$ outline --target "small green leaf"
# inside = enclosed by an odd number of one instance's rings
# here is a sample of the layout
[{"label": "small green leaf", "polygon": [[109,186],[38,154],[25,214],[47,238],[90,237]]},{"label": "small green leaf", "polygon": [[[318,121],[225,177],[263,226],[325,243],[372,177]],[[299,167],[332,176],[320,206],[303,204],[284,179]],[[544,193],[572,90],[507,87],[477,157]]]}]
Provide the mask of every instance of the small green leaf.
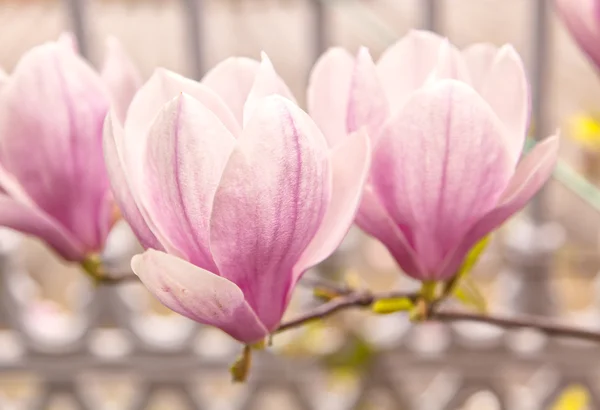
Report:
[{"label": "small green leaf", "polygon": [[464,305],[474,308],[481,313],[487,313],[487,303],[483,295],[471,278],[466,277],[461,279],[452,292],[453,297],[460,301]]},{"label": "small green leaf", "polygon": [[459,278],[464,276],[469,273],[476,264],[479,259],[481,255],[488,245],[490,240],[490,235],[487,235],[472,247],[470,251],[465,258],[462,265],[457,274]]},{"label": "small green leaf", "polygon": [[405,298],[396,298],[382,299],[378,300],[373,304],[372,309],[373,312],[379,314],[387,314],[404,311],[409,311],[414,308],[414,304],[412,300],[408,298],[404,297]]}]

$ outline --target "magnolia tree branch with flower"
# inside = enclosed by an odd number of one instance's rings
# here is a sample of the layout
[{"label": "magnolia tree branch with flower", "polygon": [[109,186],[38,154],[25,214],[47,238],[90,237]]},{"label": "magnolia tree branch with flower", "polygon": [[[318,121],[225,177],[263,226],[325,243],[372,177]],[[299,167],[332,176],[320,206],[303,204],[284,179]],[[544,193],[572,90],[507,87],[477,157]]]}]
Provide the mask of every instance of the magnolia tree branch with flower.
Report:
[{"label": "magnolia tree branch with flower", "polygon": [[[325,53],[312,70],[308,92],[308,112],[303,111],[264,53],[261,62],[246,58],[230,58],[215,66],[199,83],[159,67],[143,86],[136,70],[116,41],[110,40],[107,61],[99,74],[80,58],[70,37],[36,47],[24,56],[12,74],[0,77],[0,224],[40,238],[66,260],[76,262],[101,283],[118,283],[103,268],[99,257],[116,216],[122,215],[146,251],[131,260],[131,267],[146,288],[168,308],[199,323],[217,327],[246,346],[244,358],[233,367],[236,379],[245,378],[251,349],[263,347],[274,334],[350,307],[368,307],[379,313],[407,311],[413,320],[471,320],[507,327],[534,327],[546,333],[600,341],[600,334],[562,326],[533,318],[505,318],[447,310],[443,300],[457,296],[466,275],[484,248],[490,234],[526,204],[549,178],[557,158],[558,136],[552,136],[539,143],[525,158],[521,158],[529,119],[530,97],[522,61],[511,46],[475,45],[461,51],[439,35],[414,30],[386,50],[375,64],[365,47],[354,56],[337,47]],[[323,306],[285,324],[281,319],[303,274],[334,253],[353,223],[385,245],[403,273],[422,282],[422,291],[410,294],[393,291],[382,294],[330,286]]]}]

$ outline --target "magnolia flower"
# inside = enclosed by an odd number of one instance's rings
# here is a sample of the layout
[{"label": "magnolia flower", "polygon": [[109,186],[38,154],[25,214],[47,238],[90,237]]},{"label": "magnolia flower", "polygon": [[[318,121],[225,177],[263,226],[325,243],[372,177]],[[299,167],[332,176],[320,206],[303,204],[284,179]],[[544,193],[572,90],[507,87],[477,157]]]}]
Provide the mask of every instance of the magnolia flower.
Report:
[{"label": "magnolia flower", "polygon": [[[102,126],[111,101],[120,108],[126,106],[131,98],[137,78],[131,64],[113,39],[102,74],[97,73],[76,53],[71,35],[63,35],[58,42],[47,43],[33,48],[24,55],[10,76],[0,77],[0,225],[8,227],[40,238],[67,260],[80,262],[102,249],[109,230],[114,221],[114,208],[102,154]],[[111,78],[110,84],[103,82],[103,77]]]},{"label": "magnolia flower", "polygon": [[372,167],[356,222],[359,227],[382,242],[407,274],[419,280],[445,280],[454,276],[471,247],[525,205],[549,177],[557,156],[558,138],[553,136],[541,143],[520,163],[529,115],[528,87],[520,58],[511,46],[500,47],[478,44],[460,52],[445,39],[428,32],[413,31],[383,53],[376,65],[365,49],[360,50],[356,59],[341,49],[332,49],[323,56],[313,69],[308,94],[309,111],[333,146],[345,140],[348,134],[362,127],[368,128],[374,150]]},{"label": "magnolia flower", "polygon": [[356,133],[332,150],[310,117],[289,99],[289,90],[277,75],[268,59],[264,55],[262,64],[244,59],[230,59],[220,64],[200,83],[159,68],[133,99],[123,126],[114,115],[108,116],[105,128],[105,156],[115,194],[125,217],[147,251],[132,259],[132,268],[149,290],[167,307],[197,322],[218,327],[239,341],[249,344],[260,341],[278,326],[296,283],[304,272],[330,255],[342,240],[353,221],[369,165],[370,156],[369,141],[365,133]]},{"label": "magnolia flower", "polygon": [[561,18],[573,37],[582,49],[597,67],[600,67],[600,0],[556,0],[556,4],[557,10]]}]

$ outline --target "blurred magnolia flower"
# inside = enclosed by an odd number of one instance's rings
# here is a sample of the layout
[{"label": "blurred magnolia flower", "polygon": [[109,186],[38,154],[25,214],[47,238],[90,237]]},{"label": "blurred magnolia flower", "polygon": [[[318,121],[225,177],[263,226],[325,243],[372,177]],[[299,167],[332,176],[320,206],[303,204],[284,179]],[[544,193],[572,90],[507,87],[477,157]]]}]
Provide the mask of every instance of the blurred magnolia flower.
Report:
[{"label": "blurred magnolia flower", "polygon": [[133,258],[132,268],[149,290],[167,307],[198,322],[218,327],[236,339],[247,344],[260,341],[278,326],[296,283],[304,272],[327,257],[340,243],[353,221],[370,162],[369,140],[364,133],[355,133],[332,150],[310,117],[293,103],[288,89],[275,72],[267,57],[263,56],[262,64],[245,59],[229,59],[219,65],[200,83],[159,68],[133,99],[123,127],[114,115],[108,116],[105,128],[105,156],[115,194],[125,217],[147,251]]},{"label": "blurred magnolia flower", "polygon": [[600,68],[600,0],[556,0],[555,2],[558,13],[562,20],[573,37],[582,49],[596,66]]},{"label": "blurred magnolia flower", "polygon": [[139,81],[134,68],[115,41],[111,39],[104,70],[99,75],[76,53],[73,37],[65,33],[58,41],[34,47],[23,56],[10,76],[0,77],[0,225],[38,237],[43,240],[66,260],[81,262],[91,255],[101,251],[108,233],[115,219],[114,208],[102,154],[102,125],[112,100],[118,112],[128,104]]},{"label": "blurred magnolia flower", "polygon": [[333,49],[324,54],[313,69],[308,92],[309,111],[333,147],[345,139],[348,134],[364,126],[368,130],[373,146],[373,164],[356,222],[366,232],[382,242],[407,274],[418,280],[443,280],[454,276],[471,247],[525,205],[550,176],[557,155],[558,137],[552,137],[539,144],[524,160],[518,163],[523,149],[529,113],[528,87],[521,59],[511,46],[496,47],[485,44],[477,44],[460,52],[445,39],[429,32],[413,31],[385,51],[376,65],[364,47],[355,58],[342,49]]}]

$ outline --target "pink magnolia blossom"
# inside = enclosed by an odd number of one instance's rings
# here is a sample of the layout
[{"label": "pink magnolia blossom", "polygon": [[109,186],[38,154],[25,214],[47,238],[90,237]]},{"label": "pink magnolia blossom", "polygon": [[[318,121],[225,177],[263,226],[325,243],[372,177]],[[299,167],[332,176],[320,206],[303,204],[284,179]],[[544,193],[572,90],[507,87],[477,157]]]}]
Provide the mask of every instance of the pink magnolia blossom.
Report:
[{"label": "pink magnolia blossom", "polygon": [[352,224],[370,163],[370,147],[366,133],[356,133],[332,150],[310,117],[296,106],[286,85],[277,75],[267,57],[261,63],[243,58],[229,59],[218,65],[199,83],[159,68],[133,99],[123,126],[114,115],[108,116],[105,128],[105,156],[115,194],[125,217],[147,251],[132,259],[132,268],[149,290],[167,307],[195,321],[220,328],[237,340],[248,344],[260,341],[278,326],[296,283],[302,274],[334,251]]},{"label": "pink magnolia blossom", "polygon": [[559,15],[569,31],[581,48],[595,65],[600,69],[600,0],[556,0],[555,4]]},{"label": "pink magnolia blossom", "polygon": [[386,50],[375,65],[366,49],[361,49],[356,58],[337,47],[324,54],[313,70],[308,91],[309,112],[333,146],[345,140],[348,134],[362,127],[368,130],[373,146],[373,164],[356,221],[359,227],[382,242],[407,274],[419,280],[445,280],[454,275],[472,246],[524,206],[550,176],[557,155],[558,137],[551,137],[540,144],[520,163],[529,115],[528,87],[521,59],[511,46],[496,47],[479,43],[461,52],[443,38],[428,32],[414,31]]},{"label": "pink magnolia blossom", "polygon": [[[75,51],[73,38],[66,33],[58,41],[34,47],[23,56],[10,76],[0,76],[0,225],[8,227],[40,238],[68,261],[82,261],[88,256],[101,250],[114,220],[114,207],[102,153],[102,125],[112,100],[119,111],[128,104],[138,81],[137,73],[118,45],[112,39],[102,74],[96,73]],[[111,80],[103,83],[103,77]]]}]

